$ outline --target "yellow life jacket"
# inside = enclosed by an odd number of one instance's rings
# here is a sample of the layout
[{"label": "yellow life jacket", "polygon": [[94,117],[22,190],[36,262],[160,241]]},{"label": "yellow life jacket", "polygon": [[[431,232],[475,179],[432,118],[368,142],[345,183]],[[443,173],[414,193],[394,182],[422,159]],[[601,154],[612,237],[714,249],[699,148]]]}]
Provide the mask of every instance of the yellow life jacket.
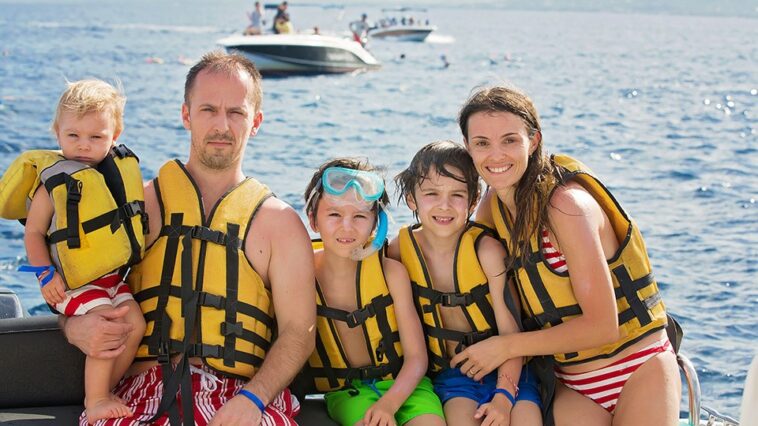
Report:
[{"label": "yellow life jacket", "polygon": [[[359,262],[356,277],[356,310],[349,312],[327,306],[323,292],[317,282],[317,329],[316,346],[308,361],[305,373],[313,379],[316,389],[322,393],[342,388],[349,384],[352,379],[374,379],[385,380],[395,378],[402,366],[402,350],[391,296],[385,280],[382,264],[383,253],[381,249]],[[334,321],[344,321],[350,328],[361,327],[366,338],[366,346],[373,365],[361,367],[352,367],[347,360],[344,348],[336,329]],[[313,243],[316,249],[321,247],[322,243],[317,241]]]},{"label": "yellow life jacket", "polygon": [[40,185],[44,185],[51,199],[54,213],[47,235],[51,259],[69,289],[75,289],[119,268],[135,263],[141,259],[144,249],[144,234],[147,230],[147,217],[144,211],[144,199],[143,184],[137,157],[124,145],[113,146],[107,157],[95,167],[64,158],[60,151],[44,150],[32,150],[23,153],[11,164],[0,181],[0,218],[25,220],[33,196]]},{"label": "yellow life jacket", "polygon": [[226,375],[247,380],[251,378],[262,363],[271,341],[273,322],[273,309],[270,292],[245,256],[244,243],[250,225],[258,208],[271,194],[268,188],[252,178],[246,179],[222,197],[206,217],[196,184],[182,164],[176,160],[163,164],[154,183],[162,213],[162,227],[158,238],[148,249],[142,262],[134,267],[127,279],[146,319],[146,333],[136,355],[140,359],[156,358],[166,366],[172,354],[183,353],[186,357],[201,357],[207,366]]},{"label": "yellow life jacket", "polygon": [[[564,182],[575,181],[590,193],[608,216],[620,244],[618,250],[608,262],[616,298],[620,337],[616,342],[596,348],[570,353],[554,355],[556,362],[565,366],[613,356],[630,345],[666,325],[666,314],[657,283],[654,278],[644,242],[637,226],[613,196],[588,168],[578,161],[565,155],[554,155],[552,161],[568,170],[564,175]],[[517,258],[514,269],[526,317],[523,327],[527,330],[535,330],[555,326],[582,314],[573,292],[569,272],[560,273],[553,270],[543,256],[541,231],[536,229],[530,240],[531,252],[525,265]],[[510,255],[519,256],[510,245],[511,220],[503,203],[495,196],[492,203],[492,213],[499,236],[507,243]]]},{"label": "yellow life jacket", "polygon": [[[420,245],[413,234],[413,230],[419,228],[420,224],[402,227],[398,235],[401,260],[409,273],[416,306],[424,326],[430,360],[429,371],[434,373],[449,367],[449,360],[455,354],[447,354],[445,340],[457,342],[456,353],[463,348],[497,334],[497,327],[487,277],[481,267],[476,252],[480,239],[486,235],[494,236],[494,231],[474,222],[469,222],[459,238],[453,265],[455,292],[442,292],[434,288]],[[445,328],[441,318],[440,306],[451,307],[459,307],[468,321],[472,331],[466,332]]]}]

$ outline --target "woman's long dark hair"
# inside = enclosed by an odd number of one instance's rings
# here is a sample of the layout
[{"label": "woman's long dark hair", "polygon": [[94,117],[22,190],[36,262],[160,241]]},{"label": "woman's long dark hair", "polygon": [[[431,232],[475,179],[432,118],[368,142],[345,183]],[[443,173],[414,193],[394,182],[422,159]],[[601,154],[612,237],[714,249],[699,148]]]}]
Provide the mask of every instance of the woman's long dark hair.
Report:
[{"label": "woman's long dark hair", "polygon": [[526,128],[530,139],[539,133],[536,147],[529,157],[526,170],[516,186],[515,197],[516,210],[510,235],[509,248],[509,258],[506,266],[512,267],[515,259],[519,257],[524,264],[530,251],[530,239],[537,232],[548,227],[548,207],[553,188],[562,181],[561,175],[564,170],[555,164],[543,150],[540,120],[536,109],[531,99],[525,94],[515,89],[501,86],[477,90],[466,102],[459,112],[458,122],[468,147],[468,120],[474,114],[482,112],[488,113],[503,112],[511,113],[521,118]]}]

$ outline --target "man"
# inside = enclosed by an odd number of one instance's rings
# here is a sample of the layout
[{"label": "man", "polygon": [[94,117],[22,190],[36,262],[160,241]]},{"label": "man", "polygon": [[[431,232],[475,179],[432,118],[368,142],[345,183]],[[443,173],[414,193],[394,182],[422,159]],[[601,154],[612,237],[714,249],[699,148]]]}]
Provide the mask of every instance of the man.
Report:
[{"label": "man", "polygon": [[[146,423],[177,426],[183,424],[224,425],[292,424],[299,405],[286,388],[314,348],[315,294],[312,252],[309,237],[297,214],[285,203],[273,197],[266,187],[242,174],[242,161],[247,140],[255,135],[262,122],[260,76],[253,64],[241,56],[214,52],[205,55],[187,74],[182,119],[192,138],[189,159],[185,165],[176,160],[163,165],[157,178],[145,186],[146,210],[150,218],[145,257],[130,273],[129,282],[149,325],[135,362],[115,391],[135,412],[134,418],[118,419],[120,425]],[[65,319],[63,327],[68,339],[89,356],[111,358],[121,353],[128,326],[110,321],[126,314],[124,310],[115,309],[105,313]],[[277,338],[271,343],[274,324]]]},{"label": "man", "polygon": [[360,20],[353,21],[349,23],[349,28],[353,35],[353,39],[365,46],[367,39],[368,31],[374,27],[367,20],[367,14],[363,13]]}]

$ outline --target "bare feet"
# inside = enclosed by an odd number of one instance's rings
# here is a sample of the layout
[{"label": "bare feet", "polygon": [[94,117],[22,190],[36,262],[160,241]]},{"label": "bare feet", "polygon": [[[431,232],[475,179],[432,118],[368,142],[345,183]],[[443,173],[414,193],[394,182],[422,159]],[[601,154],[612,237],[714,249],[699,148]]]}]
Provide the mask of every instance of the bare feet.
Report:
[{"label": "bare feet", "polygon": [[124,401],[119,398],[112,395],[110,396],[90,402],[90,401],[85,402],[87,422],[91,424],[101,419],[115,418],[132,416],[133,414],[132,410],[122,402]]}]

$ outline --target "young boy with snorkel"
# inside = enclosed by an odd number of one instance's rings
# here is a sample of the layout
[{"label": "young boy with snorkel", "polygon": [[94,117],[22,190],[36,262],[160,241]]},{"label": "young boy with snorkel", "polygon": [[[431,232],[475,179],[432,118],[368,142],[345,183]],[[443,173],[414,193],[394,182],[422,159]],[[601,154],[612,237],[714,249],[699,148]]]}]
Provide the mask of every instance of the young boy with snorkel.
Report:
[{"label": "young boy with snorkel", "polygon": [[[383,179],[366,163],[350,159],[336,159],[321,166],[313,176],[305,191],[306,211],[311,228],[321,236],[321,243],[314,244],[318,310],[316,348],[305,369],[314,380],[316,389],[324,393],[329,416],[342,425],[445,425],[442,407],[429,379],[424,376],[427,366],[427,360],[422,329],[414,309],[408,276],[402,263],[384,257],[382,252],[387,232],[387,216],[384,207],[388,201]],[[378,232],[372,241],[371,234],[376,227]]]},{"label": "young boy with snorkel", "polygon": [[517,298],[508,282],[504,264],[505,250],[492,230],[469,220],[480,196],[479,176],[465,148],[448,140],[428,144],[419,150],[408,167],[394,179],[400,191],[399,199],[405,201],[420,223],[403,227],[389,246],[388,256],[402,261],[409,273],[416,306],[425,328],[434,387],[444,406],[448,425],[541,425],[540,400],[535,377],[522,366],[522,359],[511,359],[480,381],[474,381],[475,367],[466,364],[450,367],[450,359],[463,348],[498,334],[519,332]]},{"label": "young boy with snorkel", "polygon": [[24,239],[29,265],[22,265],[18,270],[36,273],[44,300],[57,311],[67,316],[82,315],[88,312],[129,306],[127,315],[114,320],[129,322],[133,327],[127,339],[125,349],[116,359],[85,358],[85,405],[88,422],[132,415],[132,410],[109,392],[132,362],[145,328],[144,318],[121,274],[127,266],[140,260],[144,246],[143,226],[145,222],[143,185],[137,158],[127,147],[115,144],[123,128],[123,110],[126,99],[116,88],[100,80],[82,80],[69,84],[59,100],[52,127],[61,151],[41,150],[27,151],[13,162],[0,181],[0,217],[25,221]]}]

